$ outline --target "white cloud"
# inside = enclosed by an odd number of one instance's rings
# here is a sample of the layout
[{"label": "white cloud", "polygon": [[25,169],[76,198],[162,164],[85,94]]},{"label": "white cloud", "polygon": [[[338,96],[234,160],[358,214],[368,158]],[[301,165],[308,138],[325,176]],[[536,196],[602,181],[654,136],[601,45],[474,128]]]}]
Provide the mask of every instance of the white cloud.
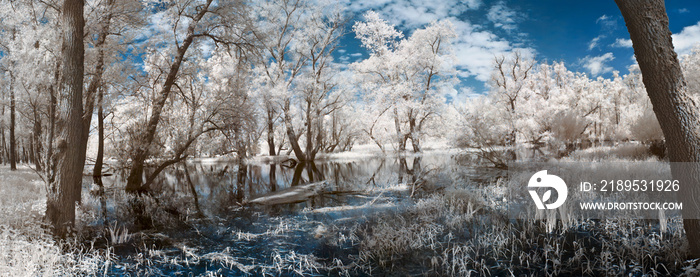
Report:
[{"label": "white cloud", "polygon": [[470,87],[462,87],[458,88],[452,88],[446,91],[445,92],[446,96],[452,98],[452,103],[454,103],[461,104],[466,103],[467,99],[480,96],[484,94],[480,93],[479,93],[474,90],[474,88]]},{"label": "white cloud", "polygon": [[603,15],[597,19],[595,23],[600,24],[604,27],[610,28],[614,29],[616,27],[617,23],[615,19],[611,17],[606,15]]},{"label": "white cloud", "polygon": [[505,5],[506,4],[502,1],[492,6],[487,14],[488,20],[492,22],[496,28],[500,28],[507,31],[511,31],[516,29],[515,19],[518,17],[517,13]]},{"label": "white cloud", "polygon": [[626,48],[632,48],[633,45],[631,39],[618,38],[614,43],[610,45],[611,47]]},{"label": "white cloud", "polygon": [[450,18],[453,22],[457,36],[454,42],[454,53],[456,57],[456,64],[458,68],[458,74],[462,77],[474,76],[478,81],[488,81],[492,70],[494,57],[504,55],[511,55],[515,50],[519,51],[526,56],[533,57],[536,50],[529,48],[516,48],[512,43],[505,39],[500,37],[489,31],[481,30],[480,26],[463,21],[456,21]]},{"label": "white cloud", "polygon": [[600,56],[587,56],[580,60],[584,67],[589,70],[589,71],[593,76],[597,76],[606,73],[612,72],[613,68],[605,63],[614,60],[614,55],[609,52],[605,54]]},{"label": "white cloud", "polygon": [[686,8],[680,8],[682,9],[678,9],[678,13],[685,14],[685,13],[689,13],[690,11]]},{"label": "white cloud", "polygon": [[390,23],[407,28],[416,28],[437,20],[460,15],[466,11],[479,9],[482,5],[482,0],[454,0],[442,1],[437,4],[436,2],[424,0],[360,0],[356,1],[350,0],[345,0],[349,10],[360,13],[369,10],[374,10]]},{"label": "white cloud", "polygon": [[698,24],[685,27],[680,33],[672,35],[675,50],[679,55],[690,54],[692,50],[700,41],[700,22],[696,23]]},{"label": "white cloud", "polygon": [[[675,50],[679,55],[690,54],[692,50],[696,45],[700,44],[700,21],[695,25],[687,26],[679,33],[672,35],[673,42]],[[611,47],[628,48],[632,48],[633,45],[631,39],[618,38],[614,43],[610,45]]]},{"label": "white cloud", "polygon": [[[371,9],[378,13],[386,20],[404,30],[408,36],[414,29],[422,27],[434,20],[448,19],[452,22],[457,36],[453,42],[453,47],[458,77],[473,77],[480,81],[488,81],[492,70],[494,57],[502,55],[509,55],[517,49],[524,55],[534,57],[535,50],[530,48],[519,48],[506,38],[500,37],[482,25],[473,24],[467,17],[461,16],[467,11],[480,9],[483,5],[482,0],[448,0],[439,2],[424,0],[361,0],[355,1],[345,0],[350,11],[359,14]],[[496,27],[506,30],[510,29],[516,29],[517,18],[510,21],[503,17],[510,14],[517,16],[503,1],[489,8],[489,13],[493,11],[492,15],[487,15]]]},{"label": "white cloud", "polygon": [[599,40],[605,37],[605,35],[600,35],[594,38],[593,38],[589,44],[588,49],[589,51],[594,49],[594,48],[598,46],[598,42],[601,41]]},{"label": "white cloud", "polygon": [[172,22],[168,15],[166,11],[162,11],[153,14],[148,17],[148,23],[145,27],[140,30],[141,32],[137,35],[137,39],[148,39],[156,35],[161,35],[165,33],[172,34],[171,28]]},{"label": "white cloud", "polygon": [[211,56],[213,51],[214,51],[216,46],[214,42],[210,40],[206,40],[201,42],[200,41],[199,47],[200,51],[207,57]]},{"label": "white cloud", "polygon": [[363,55],[360,53],[353,53],[349,55],[352,57],[360,57]]}]

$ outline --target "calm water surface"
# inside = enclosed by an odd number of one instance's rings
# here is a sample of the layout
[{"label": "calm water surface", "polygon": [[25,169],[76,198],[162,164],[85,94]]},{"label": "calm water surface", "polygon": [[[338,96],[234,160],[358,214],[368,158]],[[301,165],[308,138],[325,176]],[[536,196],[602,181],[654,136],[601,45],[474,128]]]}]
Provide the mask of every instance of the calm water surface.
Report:
[{"label": "calm water surface", "polygon": [[[346,264],[350,262],[349,255],[356,255],[356,241],[338,239],[338,235],[349,235],[351,230],[375,214],[401,209],[413,204],[422,197],[447,188],[484,185],[505,174],[502,170],[488,168],[474,155],[452,153],[425,154],[418,156],[327,160],[304,164],[249,162],[245,164],[218,162],[189,162],[186,167],[179,165],[162,174],[156,182],[156,187],[177,197],[185,205],[195,210],[193,187],[202,217],[195,217],[195,211],[181,222],[182,227],[169,230],[149,230],[149,237],[158,237],[143,242],[143,248],[157,250],[160,259],[181,261],[191,259],[186,266],[174,263],[155,263],[157,274],[199,273],[214,270],[222,274],[234,275],[243,274],[242,270],[233,264],[259,266],[251,273],[260,273],[285,257],[292,255],[312,255],[317,258],[329,261],[336,259]],[[226,266],[200,257],[215,255],[222,255],[234,260]],[[107,187],[124,182],[124,176],[117,175],[103,178]],[[136,257],[128,249],[118,255],[124,263],[133,262]],[[108,202],[108,212],[118,204]],[[124,273],[132,271],[124,268]]]}]

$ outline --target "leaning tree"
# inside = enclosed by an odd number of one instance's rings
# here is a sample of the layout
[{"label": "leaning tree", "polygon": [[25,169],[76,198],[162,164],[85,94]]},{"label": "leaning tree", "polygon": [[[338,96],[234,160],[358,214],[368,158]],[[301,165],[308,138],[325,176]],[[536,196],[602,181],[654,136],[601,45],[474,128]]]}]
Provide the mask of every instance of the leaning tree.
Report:
[{"label": "leaning tree", "polygon": [[700,160],[700,112],[688,92],[688,88],[676,53],[673,46],[664,0],[615,0],[624,18],[633,44],[634,52],[642,74],[643,81],[666,140],[672,175],[681,182],[680,196],[683,206],[684,227],[689,244],[691,257],[700,258],[700,203],[696,200],[700,195],[700,169],[696,165]]}]

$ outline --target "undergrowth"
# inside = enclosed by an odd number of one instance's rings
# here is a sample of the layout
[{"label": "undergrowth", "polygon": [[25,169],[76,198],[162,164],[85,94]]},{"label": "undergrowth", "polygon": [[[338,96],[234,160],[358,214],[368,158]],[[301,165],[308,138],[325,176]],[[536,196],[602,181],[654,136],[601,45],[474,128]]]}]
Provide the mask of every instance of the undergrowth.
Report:
[{"label": "undergrowth", "polygon": [[456,190],[444,192],[418,201],[416,205],[406,210],[380,216],[358,227],[355,232],[359,239],[359,255],[355,258],[362,271],[368,274],[391,275],[503,276],[655,276],[682,275],[693,276],[700,272],[697,261],[684,261],[687,253],[687,247],[682,222],[679,218],[669,219],[660,226],[658,220],[634,220],[626,219],[553,221],[541,220],[518,220],[508,219],[499,208],[498,204],[485,198],[477,191]]},{"label": "undergrowth", "polygon": [[45,210],[45,190],[42,182],[30,169],[21,167],[16,171],[12,172],[6,167],[0,167],[0,228],[0,275],[5,276],[97,276],[106,273],[114,257],[111,248],[98,249],[83,244],[75,240],[56,241],[42,223]]}]

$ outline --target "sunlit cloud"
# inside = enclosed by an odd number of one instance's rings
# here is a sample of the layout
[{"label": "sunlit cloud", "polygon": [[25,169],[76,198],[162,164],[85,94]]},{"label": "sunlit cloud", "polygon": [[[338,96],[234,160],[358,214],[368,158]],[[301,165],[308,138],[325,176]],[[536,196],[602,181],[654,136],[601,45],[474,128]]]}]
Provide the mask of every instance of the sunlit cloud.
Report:
[{"label": "sunlit cloud", "polygon": [[580,60],[581,64],[585,68],[594,76],[598,76],[602,74],[608,73],[613,71],[613,68],[606,64],[615,59],[613,53],[608,52],[600,56],[587,56]]}]

